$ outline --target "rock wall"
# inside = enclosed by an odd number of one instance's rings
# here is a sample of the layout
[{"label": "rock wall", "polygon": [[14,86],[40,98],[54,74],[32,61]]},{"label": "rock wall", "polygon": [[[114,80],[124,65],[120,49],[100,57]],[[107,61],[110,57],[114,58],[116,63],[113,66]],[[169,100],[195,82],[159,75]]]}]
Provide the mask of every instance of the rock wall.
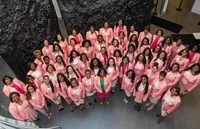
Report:
[{"label": "rock wall", "polygon": [[149,25],[150,23],[151,14],[151,10],[153,7],[153,0],[58,0],[62,15],[65,21],[66,27],[69,34],[71,34],[71,30],[74,28],[78,29],[79,31],[85,35],[85,31],[89,30],[89,26],[93,23],[98,30],[102,26],[104,21],[108,21],[109,22],[111,27],[113,27],[118,19],[121,18],[125,20],[125,24],[129,26],[132,24],[135,24],[137,30],[141,31],[145,25]]}]

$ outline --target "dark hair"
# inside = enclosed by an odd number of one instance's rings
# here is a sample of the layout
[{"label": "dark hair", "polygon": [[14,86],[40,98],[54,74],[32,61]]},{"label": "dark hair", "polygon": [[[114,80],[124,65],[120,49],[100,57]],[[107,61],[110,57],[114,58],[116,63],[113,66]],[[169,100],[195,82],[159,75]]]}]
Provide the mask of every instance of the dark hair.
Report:
[{"label": "dark hair", "polygon": [[128,49],[126,55],[128,54],[130,46],[131,47],[133,47],[134,53],[136,49],[134,44],[130,44],[128,47]]},{"label": "dark hair", "polygon": [[77,77],[78,79],[79,77],[77,73],[71,65],[68,65],[66,69],[66,74],[69,79],[69,74],[68,69],[70,66]]},{"label": "dark hair", "polygon": [[[54,86],[51,80],[49,81],[50,87],[51,89],[54,94],[55,88],[54,90]],[[44,75],[43,78],[43,80],[46,76],[47,77],[50,79],[48,75]]]},{"label": "dark hair", "polygon": [[57,63],[57,58],[59,58],[60,57],[62,62],[65,67],[66,67],[66,64],[61,55],[57,55],[56,57],[56,61]]},{"label": "dark hair", "polygon": [[106,66],[106,71],[108,69],[109,65],[109,61],[112,59],[114,62],[113,67],[114,65],[114,70],[116,70],[116,66],[115,61],[113,57],[110,57],[108,60],[108,62]]},{"label": "dark hair", "polygon": [[153,49],[152,51],[155,52],[156,47],[159,46],[160,48],[161,49],[157,52],[160,53],[162,51],[162,47],[160,45],[156,45]]},{"label": "dark hair", "polygon": [[186,59],[187,58],[189,58],[189,50],[185,49],[182,50],[177,54],[181,56],[183,51],[186,51],[187,53]]},{"label": "dark hair", "polygon": [[91,46],[91,41],[86,39],[87,40],[83,40],[82,45],[82,47],[85,47],[85,45],[88,41],[90,48]]},{"label": "dark hair", "polygon": [[159,73],[159,75],[164,77],[168,74],[164,71],[162,71]]},{"label": "dark hair", "polygon": [[[145,88],[144,95],[148,93],[149,84],[148,79],[148,76],[147,75],[143,75],[142,74],[141,79],[144,78],[146,78],[147,80],[147,82]],[[137,92],[140,85],[142,82],[141,80],[137,82],[135,88],[135,89]]]},{"label": "dark hair", "polygon": [[146,62],[146,58],[144,54],[143,53],[139,53],[136,58],[135,61],[135,66],[139,59],[140,54],[141,55],[143,55],[144,59],[143,57],[143,62],[142,62],[145,68]]},{"label": "dark hair", "polygon": [[78,34],[80,33],[77,29],[73,28],[75,29],[72,29],[71,34],[73,31],[74,30],[75,30],[77,35]]},{"label": "dark hair", "polygon": [[60,89],[61,88],[60,79],[59,81],[58,76],[62,76],[64,79],[65,84],[68,86],[70,86],[70,82],[69,81],[63,73],[58,73],[57,76],[57,81],[59,85]]},{"label": "dark hair", "polygon": [[[79,84],[76,78],[72,78],[70,79],[70,85],[72,81],[76,81],[77,85],[79,85]],[[72,86],[72,85],[71,85]],[[73,87],[72,88],[73,88]]]},{"label": "dark hair", "polygon": [[171,89],[170,87],[170,92],[172,89],[176,89],[176,91],[179,97],[180,93],[180,91],[181,91],[179,87],[172,87]]},{"label": "dark hair", "polygon": [[5,81],[6,79],[10,79],[12,82],[14,78],[11,77],[7,75],[6,75],[2,78],[2,82],[6,85],[7,85]]},{"label": "dark hair", "polygon": [[143,53],[145,56],[145,51],[148,50],[149,50],[148,59],[149,57],[148,63],[150,63],[153,57],[151,50],[149,47],[148,47],[144,49]]},{"label": "dark hair", "polygon": [[48,68],[51,66],[53,69],[53,71],[56,71],[55,67],[51,64],[49,64],[46,66],[46,70],[48,73]]},{"label": "dark hair", "polygon": [[127,59],[129,64],[130,60],[129,62],[129,57],[125,56],[123,57],[122,58],[122,63],[121,61],[120,66],[121,68],[124,63],[123,62],[124,59]]},{"label": "dark hair", "polygon": [[71,46],[71,42],[72,40],[76,43],[74,44],[78,44],[76,40],[74,39],[76,38],[71,38],[70,41],[69,45],[70,44]]},{"label": "dark hair", "polygon": [[117,41],[117,47],[119,47],[119,41],[118,40],[114,38],[112,42],[112,45],[114,45],[114,41]]},{"label": "dark hair", "polygon": [[105,54],[108,59],[108,55],[107,50],[105,46],[102,46],[101,49],[101,51],[104,47],[105,51],[106,49]]},{"label": "dark hair", "polygon": [[29,84],[26,88],[27,92],[26,95],[26,99],[29,100],[31,99],[31,94],[28,90],[29,87],[31,87],[35,90],[33,91],[36,91],[36,88],[31,84]]},{"label": "dark hair", "polygon": [[160,63],[155,62],[154,61],[153,67],[156,67],[158,70],[159,64]]},{"label": "dark hair", "polygon": [[31,62],[28,62],[27,66],[30,71],[31,69],[30,67],[32,63],[33,64],[35,65],[35,68],[37,68],[37,64],[35,62],[29,61]]},{"label": "dark hair", "polygon": [[74,51],[77,55],[78,57],[79,55],[79,54],[76,50],[72,50],[70,53],[69,58],[71,64],[73,61],[73,53]]},{"label": "dark hair", "polygon": [[178,68],[177,72],[179,72],[180,66],[178,63],[173,63],[170,68],[170,71],[172,71],[173,66],[176,65],[178,66]]},{"label": "dark hair", "polygon": [[120,36],[121,32],[123,35],[123,39],[125,37],[125,33],[122,31],[121,31],[118,36]]},{"label": "dark hair", "polygon": [[122,22],[122,29],[124,27],[124,23],[123,19],[119,19],[118,20],[116,23],[116,29],[118,26],[118,22],[121,20]]},{"label": "dark hair", "polygon": [[86,68],[85,73],[88,72],[92,73],[91,72],[91,70],[87,69]]},{"label": "dark hair", "polygon": [[176,42],[179,40],[181,40],[183,43],[184,39],[183,37],[177,37]]},{"label": "dark hair", "polygon": [[109,22],[108,21],[104,21],[103,25],[104,27],[105,23],[108,23],[108,28],[109,26]]},{"label": "dark hair", "polygon": [[47,56],[45,56],[44,55],[43,60],[47,59],[51,59]]},{"label": "dark hair", "polygon": [[30,77],[31,78],[34,80],[35,78],[31,75],[27,75],[25,78],[25,83],[28,84],[30,83],[28,82]]},{"label": "dark hair", "polygon": [[121,51],[118,49],[117,48],[114,52],[113,56],[115,57],[116,52],[118,52],[121,58],[122,56]]},{"label": "dark hair", "polygon": [[107,73],[107,72],[104,67],[101,67],[98,72],[97,75],[98,76],[100,77],[100,72],[103,70],[105,74],[105,78]]},{"label": "dark hair", "polygon": [[135,80],[135,74],[134,70],[130,70],[132,69],[128,70],[126,73],[126,76],[128,76],[128,73],[131,72],[132,74],[131,82],[133,83]]},{"label": "dark hair", "polygon": [[142,45],[143,47],[144,43],[143,44],[144,40],[148,40],[147,41],[148,46],[150,43],[149,44],[149,39],[146,37],[144,37],[141,43],[141,47]]},{"label": "dark hair", "polygon": [[55,39],[56,42],[59,42],[57,38],[58,34],[59,35],[61,36],[61,40],[64,41],[64,40],[63,36],[59,33],[58,33]]},{"label": "dark hair", "polygon": [[58,46],[60,51],[61,51],[62,54],[64,54],[64,53],[61,47],[58,43],[54,43],[56,44],[53,44],[53,52],[55,52],[55,47]]},{"label": "dark hair", "polygon": [[89,59],[88,57],[85,53],[81,53],[80,56],[80,60],[83,61],[82,57],[83,59],[83,56],[86,56],[86,60],[89,61]]},{"label": "dark hair", "polygon": [[99,38],[101,37],[103,42],[105,42],[105,40],[104,40],[102,35],[99,34],[97,37],[97,41],[99,42]]},{"label": "dark hair", "polygon": [[95,57],[95,58],[92,59],[90,63],[90,68],[93,72],[94,68],[94,65],[93,64],[94,60],[97,60],[98,64],[98,68],[104,67],[103,66],[103,65],[99,59]]},{"label": "dark hair", "polygon": [[[193,67],[198,66],[200,68],[200,64],[198,63],[196,63],[186,69],[184,70],[186,71],[191,70]],[[200,69],[199,72],[198,70],[194,75],[198,75],[200,73]]]},{"label": "dark hair", "polygon": [[146,30],[150,31],[150,26],[146,26],[145,25],[144,30]]},{"label": "dark hair", "polygon": [[136,38],[135,43],[135,48],[138,48],[138,44],[139,44],[137,35],[136,34],[132,34],[129,40],[129,46],[132,41],[133,36],[137,37]]},{"label": "dark hair", "polygon": [[17,92],[11,92],[9,95],[9,100],[13,103],[12,95],[13,96],[15,94],[20,97],[20,94]]},{"label": "dark hair", "polygon": [[172,44],[173,41],[171,36],[166,36],[162,42],[161,45],[163,48],[168,38],[170,39],[170,41],[169,45],[173,45]]},{"label": "dark hair", "polygon": [[190,44],[188,48],[190,51],[196,46],[197,46],[197,50],[195,51],[196,53],[200,52],[200,45],[198,44],[191,44],[191,46]]},{"label": "dark hair", "polygon": [[163,59],[163,63],[164,61],[163,66],[164,66],[166,62],[167,58],[167,53],[165,51],[161,51],[160,54],[159,52],[155,60],[153,61],[156,61],[159,57],[161,53],[164,53],[165,55]]},{"label": "dark hair", "polygon": [[156,36],[160,30],[161,33],[161,37],[162,36],[164,32],[163,31],[162,29],[158,29],[156,32]]}]

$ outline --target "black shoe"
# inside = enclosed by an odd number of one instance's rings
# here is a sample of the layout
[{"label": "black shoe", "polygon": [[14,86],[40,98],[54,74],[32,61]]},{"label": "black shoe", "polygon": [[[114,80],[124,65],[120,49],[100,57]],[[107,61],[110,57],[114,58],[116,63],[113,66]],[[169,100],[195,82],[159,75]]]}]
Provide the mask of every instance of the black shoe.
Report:
[{"label": "black shoe", "polygon": [[91,102],[87,102],[89,103],[87,104],[91,106]]},{"label": "black shoe", "polygon": [[137,110],[138,106],[136,104],[134,107],[134,110]]},{"label": "black shoe", "polygon": [[161,117],[161,115],[159,114],[155,115],[158,117]]},{"label": "black shoe", "polygon": [[38,118],[34,121],[39,121],[41,119],[39,118]]},{"label": "black shoe", "polygon": [[51,106],[51,103],[47,101],[47,106]]},{"label": "black shoe", "polygon": [[142,107],[138,107],[137,110],[139,112],[141,108]]},{"label": "black shoe", "polygon": [[65,110],[64,109],[64,108],[60,108],[59,111]]},{"label": "black shoe", "polygon": [[96,102],[97,102],[96,98],[94,98],[93,101]]}]

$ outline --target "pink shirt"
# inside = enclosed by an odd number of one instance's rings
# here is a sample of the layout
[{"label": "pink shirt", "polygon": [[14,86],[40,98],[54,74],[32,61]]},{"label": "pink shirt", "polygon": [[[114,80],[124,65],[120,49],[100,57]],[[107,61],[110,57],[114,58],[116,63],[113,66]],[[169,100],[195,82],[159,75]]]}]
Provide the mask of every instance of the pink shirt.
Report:
[{"label": "pink shirt", "polygon": [[90,40],[93,46],[94,44],[97,40],[97,36],[99,35],[98,31],[96,31],[93,33],[90,32],[92,31],[88,31],[86,34],[86,39]]},{"label": "pink shirt", "polygon": [[[48,64],[43,63],[42,68],[45,74],[46,70],[46,67]],[[49,60],[49,64],[55,65],[53,64],[55,63],[51,60]]]},{"label": "pink shirt", "polygon": [[[156,57],[153,58],[150,63],[150,68],[152,68],[154,63],[157,62],[159,65],[158,65],[158,72],[160,72],[160,71],[164,71],[166,67],[166,65],[167,63],[165,63],[165,65],[163,65],[164,63],[162,60],[160,60],[159,58],[157,60],[155,60],[156,59]],[[154,60],[155,60],[155,61]]]},{"label": "pink shirt", "polygon": [[61,87],[60,87],[58,82],[56,85],[56,87],[60,96],[62,96],[67,103],[70,104],[72,103],[72,101],[68,94],[68,87],[65,82],[60,82]]},{"label": "pink shirt", "polygon": [[140,79],[140,78],[144,73],[147,69],[147,65],[143,66],[145,65],[141,63],[138,61],[135,65],[135,60],[133,63],[133,68],[135,72],[136,78],[139,79]]},{"label": "pink shirt", "polygon": [[48,45],[48,47],[45,47],[45,45],[42,49],[42,52],[44,56],[48,56],[51,60],[53,59],[52,55],[53,47],[52,45]]},{"label": "pink shirt", "polygon": [[129,93],[132,93],[135,87],[134,87],[136,82],[136,78],[134,82],[130,82],[132,81],[125,75],[124,74],[122,82],[121,89],[129,91]]},{"label": "pink shirt", "polygon": [[139,34],[139,38],[138,39],[140,43],[142,42],[143,38],[147,37],[149,40],[150,45],[152,41],[152,34],[150,32],[146,35],[145,36],[144,32],[142,32]]},{"label": "pink shirt", "polygon": [[[152,44],[151,43],[151,47],[153,50],[152,45],[154,46],[155,46],[161,43],[164,39],[162,36],[158,37],[158,36],[154,34],[153,37]],[[160,39],[156,42],[155,41],[157,37],[158,38]],[[155,42],[155,43],[154,43],[154,42]]]},{"label": "pink shirt", "polygon": [[47,85],[44,83],[41,85],[41,90],[44,96],[51,100],[53,100],[54,97],[58,97],[59,95],[58,89],[57,89],[56,85],[57,83],[53,81],[52,81],[54,88],[54,94],[52,91],[51,87]]},{"label": "pink shirt", "polygon": [[108,67],[107,69],[107,73],[109,76],[112,82],[113,81],[114,81],[118,79],[119,73],[119,69],[117,66],[116,68],[112,67]]},{"label": "pink shirt", "polygon": [[[56,62],[54,65],[55,68],[57,73],[61,73],[66,74],[66,65],[65,67],[63,63],[59,64]],[[65,64],[67,65],[66,62]]]},{"label": "pink shirt", "polygon": [[152,89],[151,96],[157,98],[159,98],[159,100],[166,89],[167,87],[165,79],[161,81],[159,81],[159,75],[152,83]]},{"label": "pink shirt", "polygon": [[132,32],[130,32],[129,36],[129,40],[134,33],[138,38],[138,32],[136,31]]},{"label": "pink shirt", "polygon": [[64,60],[66,60],[68,58],[64,55],[66,54],[64,54],[60,51],[58,52],[52,52],[52,59],[55,63],[56,61],[56,56],[60,55],[63,59]]},{"label": "pink shirt", "polygon": [[94,53],[94,50],[93,45],[91,48],[90,46],[87,50],[86,47],[81,47],[81,53],[85,53],[89,59],[93,59],[95,57]]},{"label": "pink shirt", "polygon": [[79,99],[79,94],[83,100],[84,97],[85,99],[85,90],[82,84],[80,82],[78,88],[77,86],[78,93],[77,95],[77,92],[73,92],[77,89],[71,87],[71,85],[68,89],[68,94],[71,99],[75,102],[78,102],[80,98]]},{"label": "pink shirt", "polygon": [[81,45],[77,44],[74,46],[69,45],[68,48],[68,55],[70,55],[70,52],[73,50],[75,50],[80,53],[81,51],[80,46]]},{"label": "pink shirt", "polygon": [[29,71],[27,74],[28,75],[30,75],[37,79],[41,82],[43,81],[43,76],[44,74],[43,69],[42,71],[40,67],[36,67],[38,68],[34,71],[30,70]]},{"label": "pink shirt", "polygon": [[127,36],[127,27],[125,26],[117,26],[119,27],[114,26],[114,38],[119,37],[119,34],[122,30],[124,33],[126,38]]},{"label": "pink shirt", "polygon": [[67,54],[68,49],[67,51],[68,45],[66,38],[63,43],[63,41],[59,42],[60,47],[62,48],[63,52]]},{"label": "pink shirt", "polygon": [[114,53],[116,49],[118,49],[122,52],[121,53],[123,52],[122,46],[119,45],[119,47],[115,47],[112,45],[111,44],[108,48],[107,53],[108,51],[108,55],[109,57],[114,56]]},{"label": "pink shirt", "polygon": [[180,79],[181,75],[179,72],[175,72],[175,73],[171,71],[169,72],[168,72],[165,78],[167,84],[167,88],[170,88],[176,85]]},{"label": "pink shirt", "polygon": [[[121,79],[124,75],[125,74],[126,74],[127,71],[131,69],[133,69],[133,65],[130,63],[128,64],[126,64],[126,66],[125,71],[124,69],[123,71],[123,66],[119,68],[119,76]],[[124,71],[124,73],[122,72]]]},{"label": "pink shirt", "polygon": [[121,61],[122,63],[122,58],[120,56],[119,58],[113,57],[115,61],[116,66],[118,66],[119,68]]},{"label": "pink shirt", "polygon": [[87,79],[89,78],[85,77],[82,79],[83,88],[84,87],[86,92],[92,92],[96,90],[94,85],[95,81],[95,76],[93,75],[91,75],[91,78]]},{"label": "pink shirt", "polygon": [[68,41],[70,45],[71,38],[72,39],[73,37],[80,46],[83,40],[83,38],[81,34],[81,33],[77,34],[76,36],[70,35]]},{"label": "pink shirt", "polygon": [[90,69],[89,65],[89,61],[84,62],[80,60],[78,62],[78,70],[82,76],[85,76],[85,71],[88,69]]},{"label": "pink shirt", "polygon": [[112,28],[108,28],[107,30],[103,28],[100,28],[99,33],[99,34],[103,36],[103,38],[107,44],[111,44],[113,39],[113,34],[114,36]]},{"label": "pink shirt", "polygon": [[129,53],[126,52],[129,50],[125,50],[123,56],[128,56],[129,58],[129,62],[132,63],[133,63],[133,62],[137,56],[138,54],[136,51],[132,53],[127,52]]},{"label": "pink shirt", "polygon": [[124,51],[125,50],[128,43],[128,41],[127,37],[125,37],[122,39],[121,39],[118,37],[115,38],[119,41],[119,45],[122,46],[122,50]]},{"label": "pink shirt", "polygon": [[180,57],[182,56],[177,55],[172,62],[171,65],[174,63],[178,63],[180,66],[179,72],[181,72],[188,67],[189,61],[189,59],[185,58]]},{"label": "pink shirt", "polygon": [[173,49],[172,45],[168,46],[169,45],[166,45],[161,49],[167,53],[167,59],[169,59],[169,56],[170,58],[172,51],[172,47]]},{"label": "pink shirt", "polygon": [[[103,64],[104,67],[107,64],[108,57],[106,57],[102,53],[98,53],[96,56],[101,62]],[[105,58],[107,58],[105,59]],[[106,60],[106,61],[105,61]]]},{"label": "pink shirt", "polygon": [[[200,54],[199,53],[195,53],[194,57],[193,57],[188,66],[189,67],[196,63],[198,63],[200,60]],[[191,52],[190,51],[190,53],[191,53]]]},{"label": "pink shirt", "polygon": [[149,84],[153,84],[152,83],[155,78],[157,78],[158,75],[159,77],[159,73],[158,72],[154,73],[153,74],[152,69],[148,69],[146,72],[146,73],[148,77]]},{"label": "pink shirt", "polygon": [[101,47],[105,47],[107,50],[108,47],[106,43],[104,42],[100,43],[97,41],[94,46],[94,53],[95,55],[99,53],[100,53]]}]

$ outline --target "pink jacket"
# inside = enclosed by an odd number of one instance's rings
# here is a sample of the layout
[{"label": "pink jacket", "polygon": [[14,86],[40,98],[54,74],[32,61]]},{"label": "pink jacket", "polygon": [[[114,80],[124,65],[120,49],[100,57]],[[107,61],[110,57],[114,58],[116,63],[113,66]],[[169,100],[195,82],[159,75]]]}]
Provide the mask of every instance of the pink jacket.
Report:
[{"label": "pink jacket", "polygon": [[92,74],[90,79],[91,79],[91,85],[88,80],[89,80],[87,77],[85,77],[82,79],[82,83],[84,87],[86,92],[92,92],[96,90],[94,85],[95,81],[95,76],[93,75]]},{"label": "pink jacket", "polygon": [[61,88],[60,88],[58,83],[57,82],[56,87],[60,96],[62,96],[69,105],[70,103],[71,105],[72,101],[68,94],[68,87],[65,82],[60,82],[61,86]]},{"label": "pink jacket", "polygon": [[42,66],[44,62],[43,57],[45,56],[41,56],[41,61],[36,58],[34,61],[34,63],[38,64],[37,65],[37,66],[42,67]]},{"label": "pink jacket", "polygon": [[130,63],[129,62],[128,66],[127,66],[124,74],[122,72],[122,67],[119,68],[119,76],[121,79],[124,75],[125,74],[126,74],[127,71],[131,69],[133,69],[133,65]]},{"label": "pink jacket", "polygon": [[152,41],[152,35],[153,34],[149,33],[145,36],[144,32],[140,32],[138,40],[141,45],[141,43],[144,37],[147,37],[149,40],[150,45]]},{"label": "pink jacket", "polygon": [[[123,56],[128,56],[129,58],[130,63],[133,63],[138,54],[136,51],[133,53],[131,55],[133,56],[129,56],[129,54],[127,54],[127,52],[128,50],[125,50]],[[127,55],[126,54],[127,54]]]},{"label": "pink jacket", "polygon": [[101,62],[103,65],[104,66],[105,66],[108,60],[108,57],[106,57],[106,63],[105,63],[103,54],[101,53],[99,53],[96,55],[96,59],[97,57]]},{"label": "pink jacket", "polygon": [[47,72],[43,75],[48,75],[50,80],[53,81],[57,82],[57,72],[56,71],[52,72],[55,74],[53,76],[48,73],[50,72]]},{"label": "pink jacket", "polygon": [[144,49],[146,48],[150,48],[150,45],[142,45],[144,46],[139,45],[137,51],[139,53],[143,53]]},{"label": "pink jacket", "polygon": [[85,61],[87,62],[85,63],[80,60],[78,62],[78,70],[82,76],[85,76],[85,71],[88,69],[90,69],[89,65],[89,61]]},{"label": "pink jacket", "polygon": [[104,28],[100,28],[99,33],[99,34],[103,36],[104,41],[108,44],[111,44],[113,39],[113,35],[114,36],[112,28],[108,28],[106,31]]},{"label": "pink jacket", "polygon": [[119,58],[113,57],[115,61],[116,66],[118,66],[119,68],[121,61],[122,63],[122,58],[120,56]]},{"label": "pink jacket", "polygon": [[[80,46],[81,45],[77,44],[73,47],[76,48],[73,50],[75,50],[80,53],[81,51]],[[68,55],[70,55],[70,53],[73,49],[74,48],[70,45],[68,47]]]},{"label": "pink jacket", "polygon": [[171,93],[169,89],[167,93],[166,92],[162,99],[162,103],[163,101],[162,106],[162,111],[163,109],[166,113],[167,111],[167,114],[170,114],[171,113],[178,108],[181,103],[181,101],[180,96],[174,96],[172,97],[174,101],[173,102],[169,102],[169,101],[165,103],[166,100],[169,95],[170,97]]},{"label": "pink jacket", "polygon": [[154,63],[156,62],[160,65],[158,65],[158,72],[163,71],[165,70],[167,63],[167,61],[163,67],[164,62],[162,60],[159,64],[159,61],[158,62],[159,58],[155,61],[153,61],[157,58],[155,56],[151,61],[149,65],[150,67],[151,68],[152,68]]},{"label": "pink jacket", "polygon": [[132,84],[131,80],[130,82],[126,81],[128,78],[126,75],[124,75],[122,81],[121,89],[126,90],[127,90],[131,93],[134,91],[135,87],[134,87],[136,82],[137,82],[135,78],[135,80]]},{"label": "pink jacket", "polygon": [[148,69],[145,73],[148,77],[149,84],[152,85],[153,80],[158,77],[156,76],[159,76],[159,72],[157,72],[154,74],[152,73],[152,69]]},{"label": "pink jacket", "polygon": [[[46,72],[46,67],[48,64],[43,63],[42,68],[44,72],[45,74]],[[55,65],[53,64],[55,63],[51,60],[49,60],[49,64]]]},{"label": "pink jacket", "polygon": [[46,105],[46,101],[45,98],[42,93],[39,89],[36,89],[34,98],[32,95],[32,97],[29,101],[28,99],[29,102],[35,110],[38,110],[42,108]]},{"label": "pink jacket", "polygon": [[51,87],[48,87],[44,82],[41,86],[41,90],[44,96],[51,100],[53,100],[54,97],[59,97],[59,93],[57,88],[56,85],[57,83],[53,81],[52,81],[54,88],[54,93],[52,92]]},{"label": "pink jacket", "polygon": [[[161,43],[164,39],[161,35],[156,45],[155,46]],[[151,46],[155,40],[157,37],[158,36],[154,34],[153,36]]]},{"label": "pink jacket", "polygon": [[[79,96],[75,94],[74,95],[74,90],[76,89],[74,89],[70,86],[68,89],[68,94],[69,96],[74,102],[78,102],[79,100]],[[82,84],[82,83],[79,82],[78,90],[80,94],[81,98],[83,98],[84,100],[85,96],[85,90]]]},{"label": "pink jacket", "polygon": [[[108,76],[104,77],[104,85],[105,93],[108,93],[110,91],[111,87],[111,80],[109,76],[107,75]],[[102,89],[101,88],[100,82],[100,78],[101,77],[97,76],[95,78],[95,87],[97,91],[97,92],[102,93],[103,93]]]},{"label": "pink jacket", "polygon": [[[37,87],[35,88],[41,90],[41,84],[42,84],[39,80],[35,78],[33,82],[34,87]],[[27,88],[28,84],[26,84],[25,87],[24,91],[25,90],[27,93]]]},{"label": "pink jacket", "polygon": [[[78,36],[77,38],[77,40],[78,38],[77,43],[81,45],[83,40],[83,38],[80,32],[79,34],[75,35]],[[68,39],[69,44],[70,44],[70,40],[73,38],[75,38],[76,39],[76,37],[72,35],[70,35]]]},{"label": "pink jacket", "polygon": [[172,52],[173,46],[172,45],[170,46],[166,46],[162,47],[162,50],[166,52],[167,54],[167,59],[169,59],[169,57],[170,57]]},{"label": "pink jacket", "polygon": [[[56,62],[54,65],[55,68],[57,73],[61,73],[66,74],[66,68],[63,63],[62,65],[61,65]],[[67,63],[65,63],[66,65],[67,67]]]},{"label": "pink jacket", "polygon": [[196,63],[198,63],[200,60],[200,54],[198,53],[196,53],[193,58],[190,62],[188,66],[189,67]]},{"label": "pink jacket", "polygon": [[118,49],[122,52],[121,53],[123,52],[122,46],[119,45],[119,47],[115,47],[112,45],[111,44],[108,48],[107,53],[108,51],[108,57],[110,57],[114,56],[114,52],[117,48]]},{"label": "pink jacket", "polygon": [[[20,93],[18,90],[10,86],[4,85],[3,90],[4,94],[8,97],[10,96],[8,95],[12,92],[16,92]],[[15,84],[16,85],[24,91],[25,91],[25,84],[21,81],[15,78],[13,80],[13,84]]]},{"label": "pink jacket", "polygon": [[[119,37],[119,35],[118,31],[119,27],[114,26],[114,38]],[[124,32],[126,38],[127,36],[127,28],[128,27],[124,26],[122,28],[123,33]]]},{"label": "pink jacket", "polygon": [[68,52],[67,53],[68,49],[67,50],[68,46],[68,43],[66,39],[65,39],[64,43],[63,41],[59,43],[60,47],[62,48],[63,52],[67,54]]},{"label": "pink jacket", "polygon": [[108,70],[107,68],[107,73],[110,77],[111,81],[114,81],[118,79],[119,73],[119,68],[117,66],[116,69],[113,70],[111,74]]},{"label": "pink jacket", "polygon": [[129,36],[129,40],[134,33],[138,38],[138,31],[133,31],[135,32],[130,32]]},{"label": "pink jacket", "polygon": [[167,86],[165,79],[160,82],[159,79],[159,75],[152,83],[152,89],[151,96],[154,97],[159,98],[160,99],[165,90],[166,90]]},{"label": "pink jacket", "polygon": [[81,47],[80,53],[85,53],[89,59],[93,59],[95,56],[94,49],[92,45],[91,47],[89,47],[88,51],[85,47]]},{"label": "pink jacket", "polygon": [[171,72],[168,72],[165,78],[167,84],[167,88],[170,88],[176,85],[180,79],[181,75],[179,72],[174,73],[170,71]]},{"label": "pink jacket", "polygon": [[115,38],[119,41],[119,45],[122,46],[122,50],[124,51],[125,50],[127,45],[129,41],[128,41],[127,37],[124,37],[122,40],[118,37]]},{"label": "pink jacket", "polygon": [[38,72],[37,76],[34,72],[35,71],[29,70],[30,71],[26,74],[29,75],[33,76],[33,77],[38,79],[40,81],[44,80],[43,79],[44,71],[40,68],[42,67],[37,67],[36,72]]},{"label": "pink jacket", "polygon": [[[137,92],[134,88],[133,95],[133,96],[138,98],[142,100],[143,102],[147,102],[146,101],[150,95],[152,90],[152,87],[149,83],[148,92],[145,94],[144,95],[145,89],[141,89],[140,91],[140,87],[142,86],[142,82],[138,88],[138,90]],[[137,83],[136,82],[134,87],[135,88]]]},{"label": "pink jacket", "polygon": [[64,59],[62,60],[66,60],[67,58],[67,56],[65,52],[64,54],[60,51],[57,53],[58,52],[54,53],[56,52],[52,52],[52,59],[55,63],[56,61],[56,56],[59,55]]},{"label": "pink jacket", "polygon": [[181,44],[181,45],[177,47],[176,42],[173,42],[172,45],[173,46],[171,56],[174,57],[182,50],[185,49],[185,46]]},{"label": "pink jacket", "polygon": [[147,62],[144,66],[141,62],[140,64],[139,61],[135,64],[135,59],[133,62],[133,68],[135,72],[137,79],[139,79],[145,72],[148,68]]},{"label": "pink jacket", "polygon": [[96,43],[95,41],[94,48],[94,53],[95,55],[99,53],[100,53],[101,49],[101,47],[105,47],[107,49],[108,48],[107,43],[104,42],[100,44],[98,41]]},{"label": "pink jacket", "polygon": [[42,52],[44,56],[48,56],[51,60],[53,59],[52,55],[53,47],[52,45],[48,45],[48,47],[44,47],[42,48]]},{"label": "pink jacket", "polygon": [[97,40],[97,36],[99,35],[98,31],[96,31],[93,33],[90,32],[92,31],[88,31],[86,34],[86,39],[90,40],[93,46],[94,44]]},{"label": "pink jacket", "polygon": [[180,66],[179,72],[181,72],[188,67],[189,61],[189,59],[185,58],[181,60],[181,56],[177,55],[173,60],[171,63],[171,65],[174,63],[178,63]]}]

